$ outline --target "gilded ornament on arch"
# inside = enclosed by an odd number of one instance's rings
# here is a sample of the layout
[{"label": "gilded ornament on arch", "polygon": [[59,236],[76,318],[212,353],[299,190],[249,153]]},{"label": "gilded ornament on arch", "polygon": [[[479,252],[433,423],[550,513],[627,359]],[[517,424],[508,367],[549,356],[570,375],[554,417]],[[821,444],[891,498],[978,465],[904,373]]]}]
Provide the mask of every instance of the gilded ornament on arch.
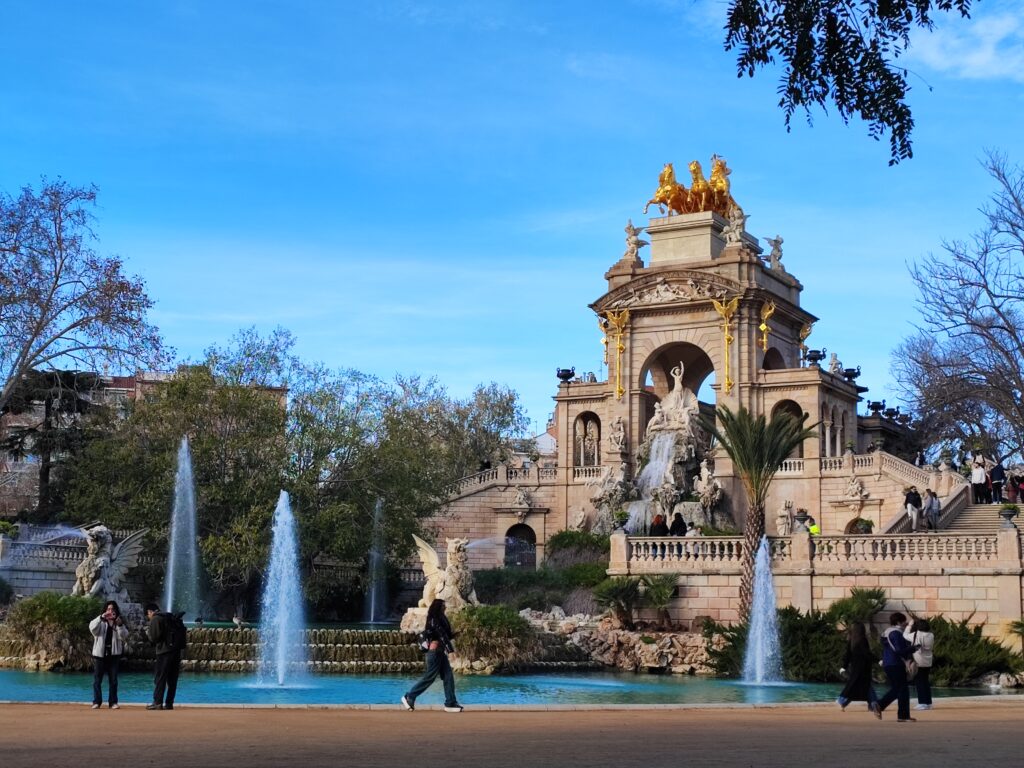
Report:
[{"label": "gilded ornament on arch", "polygon": [[759,328],[762,334],[761,345],[762,351],[767,352],[768,346],[768,337],[770,330],[767,322],[776,311],[776,307],[773,301],[770,300],[762,305],[760,315],[761,321]]},{"label": "gilded ornament on arch", "polygon": [[734,338],[731,332],[731,321],[738,309],[740,296],[736,296],[727,302],[711,299],[713,306],[723,320],[724,364],[724,377],[723,388],[726,394],[731,393],[734,383],[730,374],[730,348]]}]

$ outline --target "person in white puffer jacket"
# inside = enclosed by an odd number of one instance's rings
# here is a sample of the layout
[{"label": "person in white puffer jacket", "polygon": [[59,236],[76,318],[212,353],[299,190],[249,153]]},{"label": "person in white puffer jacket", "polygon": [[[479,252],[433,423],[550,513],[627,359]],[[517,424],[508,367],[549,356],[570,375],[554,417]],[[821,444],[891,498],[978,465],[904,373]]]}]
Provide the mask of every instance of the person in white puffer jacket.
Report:
[{"label": "person in white puffer jacket", "polygon": [[102,704],[102,683],[104,675],[108,677],[108,700],[110,709],[119,709],[118,698],[118,677],[120,661],[124,651],[129,632],[124,622],[117,601],[110,600],[105,603],[103,612],[89,623],[89,629],[94,638],[92,652],[94,668],[92,709],[99,709]]},{"label": "person in white puffer jacket", "polygon": [[934,635],[930,630],[928,619],[918,618],[904,631],[904,637],[913,645],[919,647],[914,652],[913,657],[918,666],[918,670],[913,682],[916,686],[917,698],[916,710],[932,710],[932,695],[930,681],[930,671],[934,662]]}]

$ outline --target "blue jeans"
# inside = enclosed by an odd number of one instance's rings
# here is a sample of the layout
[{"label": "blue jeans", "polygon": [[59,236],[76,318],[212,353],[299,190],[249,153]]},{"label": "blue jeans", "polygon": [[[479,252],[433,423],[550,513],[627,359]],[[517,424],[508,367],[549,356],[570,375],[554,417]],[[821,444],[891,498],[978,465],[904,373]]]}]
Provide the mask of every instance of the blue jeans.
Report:
[{"label": "blue jeans", "polygon": [[[878,703],[878,698],[872,685],[868,687],[867,702],[870,709],[872,703]],[[852,700],[841,695],[836,699],[841,706],[846,707]]]},{"label": "blue jeans", "polygon": [[118,679],[120,656],[107,656],[103,657],[93,657],[94,668],[93,687],[93,704],[102,705],[102,682],[105,675],[108,679],[108,701],[111,706],[118,703]]},{"label": "blue jeans", "polygon": [[890,683],[890,688],[879,701],[880,710],[884,710],[892,701],[896,700],[898,705],[898,719],[905,720],[910,718],[910,698],[909,687],[906,675],[906,668],[902,662],[897,666],[883,666],[884,671]]},{"label": "blue jeans", "polygon": [[442,678],[445,696],[445,706],[453,707],[458,705],[456,698],[454,676],[445,650],[438,649],[433,651],[428,651],[426,655],[426,669],[424,674],[406,695],[406,698],[410,704],[432,684],[439,674]]}]

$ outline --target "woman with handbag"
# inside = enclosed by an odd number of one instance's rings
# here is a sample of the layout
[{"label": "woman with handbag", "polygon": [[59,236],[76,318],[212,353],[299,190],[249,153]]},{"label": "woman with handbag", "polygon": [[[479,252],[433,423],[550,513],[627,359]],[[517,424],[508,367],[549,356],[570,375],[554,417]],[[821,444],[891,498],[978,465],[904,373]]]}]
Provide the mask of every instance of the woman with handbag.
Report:
[{"label": "woman with handbag", "polygon": [[848,641],[841,674],[847,674],[847,681],[836,702],[844,711],[851,701],[866,701],[869,709],[878,720],[882,718],[876,694],[873,688],[871,676],[875,658],[870,649],[864,623],[855,622],[850,625],[848,632]]},{"label": "woman with handbag", "polygon": [[930,630],[929,621],[923,619],[916,619],[912,627],[904,631],[904,636],[916,649],[913,654],[913,659],[917,666],[913,681],[916,687],[917,697],[917,703],[913,709],[918,710],[932,710],[932,695],[930,683],[930,670],[933,665],[933,658],[934,635]]}]

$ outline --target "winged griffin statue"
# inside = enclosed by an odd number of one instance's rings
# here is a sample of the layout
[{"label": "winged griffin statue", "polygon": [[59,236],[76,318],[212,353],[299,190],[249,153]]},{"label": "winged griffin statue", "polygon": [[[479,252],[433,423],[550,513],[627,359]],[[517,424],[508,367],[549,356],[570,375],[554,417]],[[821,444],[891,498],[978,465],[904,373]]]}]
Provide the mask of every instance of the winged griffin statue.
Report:
[{"label": "winged griffin statue", "polygon": [[448,613],[459,610],[468,604],[480,605],[473,584],[473,576],[468,564],[467,539],[447,539],[447,565],[442,570],[438,552],[424,540],[413,534],[426,578],[426,584],[419,604],[420,608],[427,608],[435,598],[444,599]]},{"label": "winged griffin statue", "polygon": [[143,546],[143,537],[147,533],[145,529],[132,534],[113,547],[113,535],[106,526],[100,525],[87,530],[87,555],[76,568],[76,581],[70,594],[78,596],[95,596],[104,599],[114,599],[123,605],[130,601],[124,582],[129,571],[137,565]]}]

